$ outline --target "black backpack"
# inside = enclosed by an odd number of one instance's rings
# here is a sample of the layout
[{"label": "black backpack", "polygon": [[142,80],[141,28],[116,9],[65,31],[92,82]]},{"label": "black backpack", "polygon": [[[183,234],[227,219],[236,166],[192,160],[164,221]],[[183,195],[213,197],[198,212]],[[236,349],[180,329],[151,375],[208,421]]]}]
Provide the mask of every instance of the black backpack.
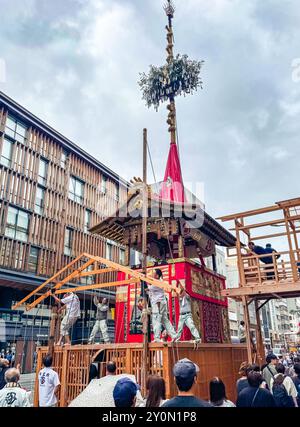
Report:
[{"label": "black backpack", "polygon": [[275,378],[272,390],[273,392],[273,396],[277,407],[294,407],[295,405],[292,397],[290,396],[289,396],[283,383],[283,381],[280,383],[276,382]]}]

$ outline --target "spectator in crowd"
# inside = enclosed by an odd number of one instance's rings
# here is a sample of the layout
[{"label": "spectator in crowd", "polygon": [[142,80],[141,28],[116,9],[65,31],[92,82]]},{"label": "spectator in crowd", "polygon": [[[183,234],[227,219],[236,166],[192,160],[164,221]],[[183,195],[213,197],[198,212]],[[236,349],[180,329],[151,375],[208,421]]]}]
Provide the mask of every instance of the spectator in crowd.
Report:
[{"label": "spectator in crowd", "polygon": [[136,383],[129,378],[125,377],[118,380],[113,390],[113,396],[115,407],[120,407],[127,408],[136,406],[137,394],[139,387]]},{"label": "spectator in crowd", "polygon": [[115,362],[113,361],[109,361],[106,366],[106,376],[109,376],[116,375],[116,373],[117,367]]},{"label": "spectator in crowd", "polygon": [[299,363],[300,363],[300,358],[296,356],[294,358],[293,356],[293,361],[291,365],[285,370],[285,375],[286,375],[292,378],[297,375],[295,371],[295,365]]},{"label": "spectator in crowd", "polygon": [[167,401],[166,398],[166,391],[165,380],[160,376],[156,375],[153,375],[149,376],[146,383],[147,397],[144,402],[141,406],[150,407],[148,408],[156,407],[160,407]]},{"label": "spectator in crowd", "polygon": [[248,373],[248,378],[249,386],[241,391],[238,396],[237,403],[236,407],[276,407],[275,401],[270,391],[266,389],[261,387],[263,380],[261,373],[256,371],[252,371]]},{"label": "spectator in crowd", "polygon": [[8,349],[5,357],[9,362],[9,366],[11,366],[12,358],[12,351],[10,348],[9,351]]},{"label": "spectator in crowd", "polygon": [[6,371],[5,376],[6,384],[4,388],[0,392],[0,407],[28,407],[32,406],[29,399],[29,393],[21,387],[19,383],[20,377],[20,373],[18,369],[14,368],[11,368]]},{"label": "spectator in crowd", "polygon": [[270,389],[274,397],[276,404],[276,406],[281,407],[293,407],[298,406],[297,401],[297,390],[293,381],[291,378],[285,375],[285,366],[282,364],[278,364],[276,368],[277,374],[271,379],[270,384]]},{"label": "spectator in crowd", "polygon": [[90,366],[89,373],[89,384],[93,379],[98,378],[98,368],[96,364],[94,363],[93,362]]},{"label": "spectator in crowd", "polygon": [[210,403],[215,407],[235,407],[234,403],[227,399],[225,386],[222,380],[217,377],[214,377],[210,382],[209,389],[210,387]]},{"label": "spectator in crowd", "polygon": [[9,361],[6,359],[0,359],[0,390],[2,390],[5,386],[6,385],[5,374],[10,367]]},{"label": "spectator in crowd", "polygon": [[292,378],[297,391],[297,403],[299,408],[300,406],[300,363],[296,363],[294,366],[295,376]]},{"label": "spectator in crowd", "polygon": [[60,385],[60,381],[57,373],[52,368],[52,356],[48,354],[43,359],[43,367],[40,371],[38,375],[39,395],[39,407],[56,407],[58,402],[57,398],[59,390]]},{"label": "spectator in crowd", "polygon": [[247,368],[251,365],[247,362],[242,362],[239,369],[239,375],[241,375],[241,376],[237,381],[236,385],[237,391],[237,395],[239,394],[241,390],[249,386],[248,380],[247,377],[246,372]]},{"label": "spectator in crowd", "polygon": [[178,396],[171,399],[162,405],[162,407],[208,407],[213,406],[205,401],[197,398],[195,395],[196,386],[197,382],[197,374],[199,374],[199,367],[189,359],[185,358],[178,361],[175,365],[173,371],[178,389]]},{"label": "spectator in crowd", "polygon": [[270,391],[271,387],[271,379],[277,374],[276,367],[278,360],[277,356],[273,354],[271,354],[267,356],[266,360],[267,364],[263,370],[262,372],[263,378],[266,382],[269,389]]},{"label": "spectator in crowd", "polygon": [[[115,361],[109,361],[106,366],[106,373],[105,377],[93,379],[88,385],[69,405],[71,407],[115,407],[113,395],[113,391],[115,386],[119,379],[128,378],[135,383],[137,383],[135,376],[130,374],[116,374],[117,368]],[[139,390],[138,390],[136,398],[137,406],[143,405],[144,400]]]}]

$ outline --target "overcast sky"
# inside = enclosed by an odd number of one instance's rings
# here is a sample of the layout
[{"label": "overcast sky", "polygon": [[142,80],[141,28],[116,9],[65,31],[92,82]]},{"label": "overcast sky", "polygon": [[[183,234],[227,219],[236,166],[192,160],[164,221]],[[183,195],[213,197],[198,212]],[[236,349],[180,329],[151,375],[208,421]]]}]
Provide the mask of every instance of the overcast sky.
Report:
[{"label": "overcast sky", "polygon": [[[259,207],[299,195],[300,160],[300,83],[292,80],[292,61],[300,56],[300,13],[299,0],[176,0],[175,31],[175,51],[206,62],[202,74],[204,88],[192,96],[179,98],[177,102],[180,151],[184,181],[204,183],[206,209],[213,216]],[[142,143],[142,128],[147,127],[156,175],[159,180],[163,178],[168,150],[168,137],[165,105],[158,112],[146,109],[137,84],[140,72],[147,71],[150,64],[161,65],[165,62],[165,30],[166,18],[162,9],[163,0],[0,0],[0,57],[6,66],[6,81],[0,83],[0,89],[125,178],[141,175]],[[149,172],[149,181],[153,180]]]}]

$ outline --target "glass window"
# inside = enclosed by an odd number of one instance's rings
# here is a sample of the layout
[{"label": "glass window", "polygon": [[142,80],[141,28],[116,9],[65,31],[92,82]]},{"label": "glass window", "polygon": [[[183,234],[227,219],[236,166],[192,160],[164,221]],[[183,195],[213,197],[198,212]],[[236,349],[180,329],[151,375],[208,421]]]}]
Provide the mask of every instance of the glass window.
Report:
[{"label": "glass window", "polygon": [[19,209],[14,208],[9,206],[8,211],[7,222],[5,232],[5,236],[25,242],[27,242],[28,238],[29,220],[29,214]]},{"label": "glass window", "polygon": [[39,186],[37,186],[36,192],[35,205],[35,209],[34,209],[36,213],[41,215],[43,214],[43,210],[45,193],[45,189]]},{"label": "glass window", "polygon": [[6,121],[5,134],[13,138],[19,142],[24,144],[26,140],[26,138],[27,126],[15,118],[11,116],[8,116]]},{"label": "glass window", "polygon": [[101,192],[105,194],[106,194],[107,188],[107,178],[104,176],[102,176],[101,185]]},{"label": "glass window", "polygon": [[125,251],[124,249],[120,249],[119,257],[120,261],[120,264],[125,265]]},{"label": "glass window", "polygon": [[38,180],[39,184],[46,185],[47,179],[47,173],[48,165],[48,161],[45,160],[41,158],[40,161],[39,165]]},{"label": "glass window", "polygon": [[12,156],[13,143],[8,140],[9,139],[4,138],[2,146],[1,161],[0,161],[2,165],[9,167],[11,166]]},{"label": "glass window", "polygon": [[65,233],[64,251],[64,254],[69,256],[71,255],[72,245],[72,230],[68,228],[66,228]]},{"label": "glass window", "polygon": [[87,233],[89,228],[90,228],[91,218],[91,211],[87,209],[86,208],[85,215],[84,232]]},{"label": "glass window", "polygon": [[112,244],[108,243],[107,242],[106,249],[106,259],[111,260],[112,260]]},{"label": "glass window", "polygon": [[74,177],[71,176],[70,178],[69,187],[69,198],[74,201],[81,204],[83,203],[84,189],[84,183],[78,179]]},{"label": "glass window", "polygon": [[29,257],[28,262],[28,271],[35,273],[37,272],[38,259],[39,253],[39,249],[35,247],[32,246],[30,249]]},{"label": "glass window", "polygon": [[65,169],[66,163],[68,157],[68,153],[64,150],[63,149],[61,156],[61,162],[60,160],[61,167]]},{"label": "glass window", "polygon": [[115,193],[115,197],[116,201],[119,201],[119,186],[120,185],[116,184]]}]

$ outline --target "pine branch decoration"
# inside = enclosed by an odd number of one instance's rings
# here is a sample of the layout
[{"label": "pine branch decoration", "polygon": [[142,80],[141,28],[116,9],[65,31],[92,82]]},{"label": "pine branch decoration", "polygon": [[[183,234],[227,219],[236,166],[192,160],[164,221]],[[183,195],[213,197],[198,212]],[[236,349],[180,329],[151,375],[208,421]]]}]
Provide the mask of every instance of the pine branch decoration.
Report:
[{"label": "pine branch decoration", "polygon": [[164,66],[158,67],[151,65],[149,73],[140,73],[139,85],[142,91],[142,99],[144,99],[149,109],[152,105],[157,111],[160,104],[173,98],[178,95],[184,95],[195,92],[200,87],[202,90],[202,81],[200,77],[200,72],[203,65],[204,61],[189,60],[187,55],[177,55],[173,60]]}]

